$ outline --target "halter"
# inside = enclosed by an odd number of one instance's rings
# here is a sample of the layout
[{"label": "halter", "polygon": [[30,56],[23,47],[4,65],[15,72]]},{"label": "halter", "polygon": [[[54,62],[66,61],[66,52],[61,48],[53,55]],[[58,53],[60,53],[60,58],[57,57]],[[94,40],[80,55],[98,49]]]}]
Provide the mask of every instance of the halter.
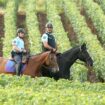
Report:
[{"label": "halter", "polygon": [[[79,47],[80,53],[82,51],[81,46]],[[89,55],[86,59],[86,61],[90,58]]]}]

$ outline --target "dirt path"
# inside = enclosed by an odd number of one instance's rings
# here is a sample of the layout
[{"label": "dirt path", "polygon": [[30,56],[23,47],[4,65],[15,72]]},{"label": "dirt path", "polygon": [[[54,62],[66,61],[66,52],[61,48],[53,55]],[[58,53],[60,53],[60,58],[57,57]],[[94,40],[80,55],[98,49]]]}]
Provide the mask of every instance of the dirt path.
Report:
[{"label": "dirt path", "polygon": [[69,20],[65,15],[63,12],[61,15],[60,13],[61,20],[63,24],[63,26],[65,30],[68,34],[68,37],[72,45],[73,44],[74,45],[73,43],[79,42],[77,40],[76,33],[75,33],[71,24]]},{"label": "dirt path", "polygon": [[39,23],[39,28],[41,35],[45,32],[45,25],[47,21],[47,15],[43,13],[37,13],[37,15]]}]

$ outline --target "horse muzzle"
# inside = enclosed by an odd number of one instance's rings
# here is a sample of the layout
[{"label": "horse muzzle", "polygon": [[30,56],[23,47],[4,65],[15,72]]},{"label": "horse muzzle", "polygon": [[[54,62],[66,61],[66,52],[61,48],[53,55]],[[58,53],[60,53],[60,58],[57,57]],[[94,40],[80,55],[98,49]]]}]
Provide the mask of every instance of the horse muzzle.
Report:
[{"label": "horse muzzle", "polygon": [[94,67],[93,66],[93,62],[87,62],[87,66],[90,68]]}]

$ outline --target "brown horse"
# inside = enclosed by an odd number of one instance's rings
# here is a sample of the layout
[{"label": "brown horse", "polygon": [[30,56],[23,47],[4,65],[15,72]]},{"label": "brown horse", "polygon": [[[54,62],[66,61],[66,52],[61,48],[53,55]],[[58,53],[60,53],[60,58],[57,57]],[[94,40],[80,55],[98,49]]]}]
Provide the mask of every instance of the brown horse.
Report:
[{"label": "brown horse", "polygon": [[[50,70],[53,72],[58,72],[59,70],[59,68],[57,62],[56,54],[54,52],[48,51],[40,54],[34,55],[29,58],[28,63],[25,64],[22,71],[22,75],[30,75],[31,77],[40,76],[41,76],[41,74],[40,70],[41,66],[44,66],[52,69]],[[11,74],[15,75],[16,74],[15,69],[15,62],[10,60],[11,59],[6,59],[2,57],[0,57],[0,74],[3,73],[7,74]]]}]

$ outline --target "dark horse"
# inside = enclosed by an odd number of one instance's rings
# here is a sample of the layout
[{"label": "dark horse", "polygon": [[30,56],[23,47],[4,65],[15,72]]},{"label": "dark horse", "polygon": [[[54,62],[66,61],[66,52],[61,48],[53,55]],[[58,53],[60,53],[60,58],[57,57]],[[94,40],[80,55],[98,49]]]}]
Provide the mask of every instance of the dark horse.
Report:
[{"label": "dark horse", "polygon": [[42,70],[42,74],[43,76],[54,77],[54,79],[58,80],[60,78],[69,79],[70,77],[70,68],[77,59],[78,59],[86,63],[88,65],[86,66],[92,67],[93,65],[93,61],[88,52],[87,51],[86,44],[82,44],[81,46],[77,46],[67,51],[62,54],[57,55],[57,60],[59,67],[59,72],[55,73],[51,73],[53,72],[49,71],[49,69],[46,70],[43,66]]},{"label": "dark horse", "polygon": [[[34,55],[29,58],[28,63],[24,64],[23,68],[22,69],[22,76],[23,74],[26,75],[30,75],[31,77],[40,76],[41,76],[41,74],[40,69],[42,65],[46,67],[52,68],[51,69],[52,72],[56,72],[60,70],[59,69],[57,62],[57,58],[55,53],[50,51],[48,51],[43,53],[35,55]],[[11,74],[15,75],[16,74],[15,71],[15,62],[8,59],[4,59],[3,57],[0,57],[0,74],[3,73],[7,74]]]}]

